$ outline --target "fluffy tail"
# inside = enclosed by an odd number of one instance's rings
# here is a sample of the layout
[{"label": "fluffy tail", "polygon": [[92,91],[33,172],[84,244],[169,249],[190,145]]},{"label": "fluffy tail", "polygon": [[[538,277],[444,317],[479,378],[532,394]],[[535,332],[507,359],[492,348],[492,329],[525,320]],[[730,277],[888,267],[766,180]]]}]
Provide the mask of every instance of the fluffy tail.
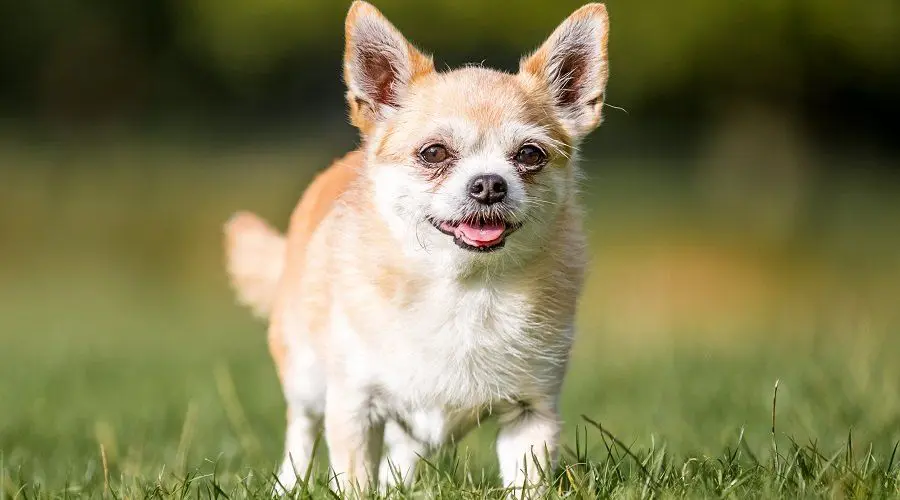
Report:
[{"label": "fluffy tail", "polygon": [[249,306],[258,317],[266,319],[274,303],[279,282],[285,266],[286,242],[284,236],[256,215],[245,212],[239,212],[228,221],[224,228],[225,238],[227,270],[238,299],[243,304]]}]

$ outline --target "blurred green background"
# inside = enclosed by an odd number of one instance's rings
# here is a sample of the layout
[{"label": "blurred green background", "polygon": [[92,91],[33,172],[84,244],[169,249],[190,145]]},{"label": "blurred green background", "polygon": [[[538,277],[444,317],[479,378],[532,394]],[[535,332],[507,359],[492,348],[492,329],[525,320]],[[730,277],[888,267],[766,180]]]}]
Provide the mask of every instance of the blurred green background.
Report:
[{"label": "blurred green background", "polygon": [[[357,144],[356,132],[346,122],[340,67],[346,2],[301,0],[36,0],[0,3],[0,468],[0,478],[60,486],[66,481],[97,482],[101,445],[116,473],[139,476],[218,459],[225,469],[272,468],[279,459],[283,408],[261,325],[234,304],[222,267],[220,226],[237,209],[251,209],[282,227],[311,175]],[[894,123],[900,111],[900,5],[895,0],[609,1],[611,78],[605,124],[583,145],[584,190],[593,259],[580,313],[580,331],[563,405],[570,433],[581,412],[601,421],[627,443],[666,442],[678,455],[719,450],[745,426],[754,446],[766,446],[773,381],[782,378],[782,432],[837,447],[852,427],[862,443],[888,450],[900,436],[900,157]],[[520,55],[536,47],[579,2],[441,0],[432,2],[385,0],[375,3],[410,39],[434,55],[439,68],[474,62],[514,72]],[[470,440],[477,451],[486,446],[485,431]]]}]

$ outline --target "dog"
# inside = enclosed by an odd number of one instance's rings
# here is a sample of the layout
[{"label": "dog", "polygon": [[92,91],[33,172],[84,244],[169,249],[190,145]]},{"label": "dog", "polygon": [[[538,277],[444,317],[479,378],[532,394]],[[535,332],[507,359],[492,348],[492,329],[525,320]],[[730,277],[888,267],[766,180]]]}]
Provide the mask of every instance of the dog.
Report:
[{"label": "dog", "polygon": [[574,317],[587,259],[578,194],[579,171],[574,162],[580,141],[601,123],[608,72],[608,15],[603,4],[587,4],[568,17],[533,54],[523,58],[515,75],[472,65],[446,72],[436,72],[431,57],[418,50],[371,4],[355,1],[346,18],[343,68],[351,123],[360,130],[361,146],[324,170],[306,190],[292,215],[286,237],[249,212],[237,213],[225,226],[227,269],[240,301],[269,322],[268,341],[288,407],[284,459],[277,476],[280,488],[289,491],[308,468],[322,423],[334,478],[341,488],[387,487],[412,480],[416,460],[443,444],[457,439],[488,416],[498,417],[500,429],[496,445],[503,483],[511,489],[537,487],[555,463],[560,432],[559,397],[574,336]]}]

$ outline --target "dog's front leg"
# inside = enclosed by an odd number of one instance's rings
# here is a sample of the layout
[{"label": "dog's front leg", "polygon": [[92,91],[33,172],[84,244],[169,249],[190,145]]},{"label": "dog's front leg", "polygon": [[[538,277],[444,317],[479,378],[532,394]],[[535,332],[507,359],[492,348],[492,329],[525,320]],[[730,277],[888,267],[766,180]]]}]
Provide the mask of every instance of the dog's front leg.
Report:
[{"label": "dog's front leg", "polygon": [[512,493],[517,498],[521,496],[522,488],[526,489],[526,497],[538,496],[545,490],[544,475],[549,476],[556,462],[558,440],[560,432],[560,423],[555,399],[550,401],[532,402],[518,407],[509,413],[500,417],[501,428],[497,440],[497,450],[504,486],[513,488]]},{"label": "dog's front leg", "polygon": [[325,429],[331,467],[338,487],[343,494],[362,493],[373,486],[371,482],[377,477],[384,432],[384,419],[375,412],[372,406],[371,395],[367,389],[329,381],[326,396],[325,419]]}]

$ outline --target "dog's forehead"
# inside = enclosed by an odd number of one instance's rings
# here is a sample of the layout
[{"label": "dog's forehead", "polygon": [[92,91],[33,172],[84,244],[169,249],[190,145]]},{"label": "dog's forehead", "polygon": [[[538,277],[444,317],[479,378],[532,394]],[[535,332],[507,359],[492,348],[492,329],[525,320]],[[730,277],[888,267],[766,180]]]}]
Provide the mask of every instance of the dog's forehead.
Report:
[{"label": "dog's forehead", "polygon": [[538,95],[516,76],[480,67],[468,67],[444,73],[435,74],[414,86],[410,96],[409,110],[415,113],[433,117],[440,116],[455,116],[475,122],[486,127],[496,127],[512,120],[520,122],[533,123],[542,122],[548,116]]},{"label": "dog's forehead", "polygon": [[396,114],[386,122],[383,131],[375,141],[375,153],[386,160],[401,162],[408,158],[410,150],[421,146],[422,141],[446,140],[459,141],[457,145],[485,144],[481,140],[488,137],[498,139],[503,147],[527,137],[536,138],[543,137],[556,144],[567,144],[569,140],[554,113],[548,92],[530,79],[480,67],[467,67],[444,73],[433,73],[414,81],[406,98]]}]

